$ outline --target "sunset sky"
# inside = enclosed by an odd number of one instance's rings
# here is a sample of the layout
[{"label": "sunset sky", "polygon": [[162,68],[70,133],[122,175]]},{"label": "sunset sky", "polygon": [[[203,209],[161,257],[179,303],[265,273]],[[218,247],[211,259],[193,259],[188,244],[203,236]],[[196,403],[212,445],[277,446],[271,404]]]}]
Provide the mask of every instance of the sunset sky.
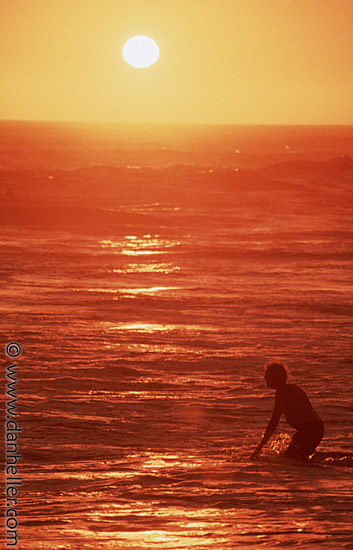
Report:
[{"label": "sunset sky", "polygon": [[[0,24],[1,44],[0,119],[29,120],[259,124],[353,124],[353,0],[166,0],[0,0]],[[153,38],[160,48],[160,59],[151,67],[140,69],[129,66],[122,58],[122,47],[128,38],[140,34]]]}]

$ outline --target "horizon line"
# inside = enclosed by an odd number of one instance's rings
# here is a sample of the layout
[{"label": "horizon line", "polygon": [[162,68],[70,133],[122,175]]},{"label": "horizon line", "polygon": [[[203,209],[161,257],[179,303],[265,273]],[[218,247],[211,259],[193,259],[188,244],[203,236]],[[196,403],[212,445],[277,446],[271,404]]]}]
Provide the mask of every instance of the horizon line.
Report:
[{"label": "horizon line", "polygon": [[125,121],[89,120],[59,120],[45,119],[41,120],[37,119],[13,119],[1,118],[0,123],[11,123],[56,124],[64,124],[66,125],[73,124],[92,125],[90,124],[105,125],[115,125],[156,126],[218,126],[241,127],[245,126],[250,127],[353,127],[353,123],[349,124],[337,123],[260,123],[210,122],[178,122],[164,121],[166,122],[154,121],[139,122],[133,121]]}]

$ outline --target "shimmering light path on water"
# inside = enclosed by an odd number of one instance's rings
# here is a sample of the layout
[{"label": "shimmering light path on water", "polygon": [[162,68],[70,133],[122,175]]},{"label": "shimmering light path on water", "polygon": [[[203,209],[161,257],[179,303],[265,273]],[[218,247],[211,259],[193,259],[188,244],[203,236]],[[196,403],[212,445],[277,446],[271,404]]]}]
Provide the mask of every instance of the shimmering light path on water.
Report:
[{"label": "shimmering light path on water", "polygon": [[[284,544],[304,548],[314,547],[330,548],[332,539],[343,544],[348,541],[351,532],[348,508],[351,494],[347,489],[344,473],[332,468],[293,466],[263,461],[253,465],[245,461],[240,464],[225,463],[223,459],[184,453],[152,452],[127,454],[122,460],[108,460],[101,463],[86,461],[61,466],[60,471],[50,465],[38,474],[32,475],[28,471],[28,484],[32,491],[44,484],[47,488],[43,505],[53,513],[53,517],[40,527],[47,542],[42,544],[42,548],[78,548],[76,541],[80,538],[82,548],[121,548],[153,548],[159,546],[166,549],[179,548],[225,548],[255,546],[266,548]],[[61,487],[73,501],[72,511],[66,509],[66,500],[56,494],[55,486]],[[42,509],[38,508],[27,526],[40,525]],[[64,536],[66,546],[55,546],[55,540]],[[335,527],[326,511],[329,503],[331,514],[335,514]],[[96,541],[92,545],[92,535]],[[25,543],[24,548],[32,548]]]}]

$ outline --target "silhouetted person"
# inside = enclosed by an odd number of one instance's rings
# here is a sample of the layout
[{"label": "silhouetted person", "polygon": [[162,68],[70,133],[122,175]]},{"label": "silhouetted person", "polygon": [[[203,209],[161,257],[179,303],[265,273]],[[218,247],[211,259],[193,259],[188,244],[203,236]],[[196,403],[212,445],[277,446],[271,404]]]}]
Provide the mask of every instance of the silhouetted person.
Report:
[{"label": "silhouetted person", "polygon": [[301,388],[294,384],[287,383],[288,374],[289,374],[287,366],[283,363],[277,362],[273,362],[265,365],[265,378],[267,386],[276,390],[274,411],[263,436],[258,446],[252,455],[253,459],[257,458],[260,453],[262,448],[275,432],[280,418],[283,413],[289,425],[297,430],[293,437],[291,442],[284,454],[285,457],[306,461],[313,454],[317,446],[322,439],[324,432],[324,426],[321,420],[313,408],[306,394]]}]

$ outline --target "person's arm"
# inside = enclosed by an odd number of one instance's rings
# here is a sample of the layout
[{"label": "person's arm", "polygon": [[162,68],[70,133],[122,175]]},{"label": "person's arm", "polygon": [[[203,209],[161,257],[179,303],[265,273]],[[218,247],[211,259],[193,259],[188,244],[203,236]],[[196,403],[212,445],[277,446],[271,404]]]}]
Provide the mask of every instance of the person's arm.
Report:
[{"label": "person's arm", "polygon": [[251,456],[252,459],[256,459],[259,455],[263,447],[272,436],[276,429],[280,418],[282,413],[282,409],[278,400],[276,398],[275,407],[270,420],[262,438],[259,444]]}]

